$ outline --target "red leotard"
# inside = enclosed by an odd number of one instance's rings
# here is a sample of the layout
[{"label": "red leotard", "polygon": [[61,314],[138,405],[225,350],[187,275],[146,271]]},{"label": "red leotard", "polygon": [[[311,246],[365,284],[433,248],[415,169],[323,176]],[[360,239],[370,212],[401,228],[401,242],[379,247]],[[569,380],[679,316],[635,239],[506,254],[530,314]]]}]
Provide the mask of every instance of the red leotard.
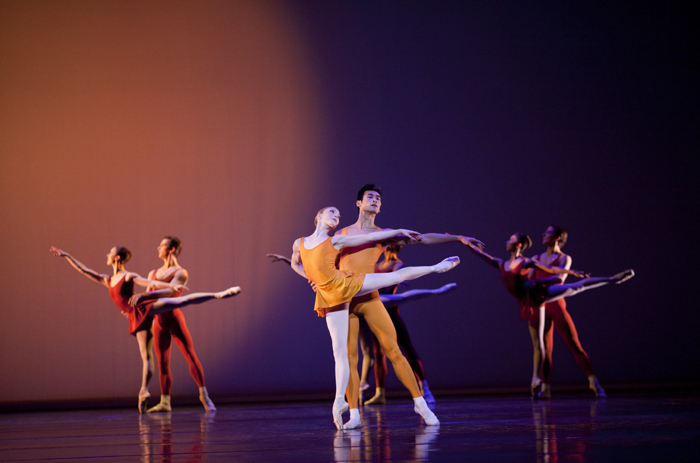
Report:
[{"label": "red leotard", "polygon": [[[171,369],[171,342],[173,338],[188,364],[190,373],[198,387],[205,387],[203,370],[202,366],[195,353],[192,339],[186,324],[184,315],[180,309],[156,315],[153,329],[155,350],[159,365],[159,381],[162,395],[170,395],[173,379]],[[170,283],[179,269],[176,270],[159,278],[157,276],[157,270],[152,270],[150,279]],[[172,297],[180,296],[181,292],[176,292]]]},{"label": "red leotard", "polygon": [[111,278],[107,279],[110,296],[122,313],[128,314],[129,318],[129,333],[134,335],[139,331],[149,330],[152,324],[153,318],[149,313],[153,304],[153,301],[138,304],[134,309],[129,304],[129,300],[134,294],[134,279],[126,280],[126,275],[124,275],[115,286],[111,286]]},{"label": "red leotard", "polygon": [[501,265],[501,276],[507,289],[510,293],[518,302],[520,306],[521,319],[528,320],[539,315],[535,310],[543,304],[547,296],[547,289],[548,285],[536,281],[533,286],[529,288],[524,287],[527,280],[527,275],[530,269],[523,269],[524,260],[520,260],[519,264],[509,270],[505,270],[505,263]]}]

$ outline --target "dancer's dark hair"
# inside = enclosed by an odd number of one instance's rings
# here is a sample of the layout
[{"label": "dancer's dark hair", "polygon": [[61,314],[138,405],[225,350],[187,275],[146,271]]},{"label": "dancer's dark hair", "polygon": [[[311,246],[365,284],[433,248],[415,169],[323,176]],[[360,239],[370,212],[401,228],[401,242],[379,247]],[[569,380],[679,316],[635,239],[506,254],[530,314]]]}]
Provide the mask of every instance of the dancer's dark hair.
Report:
[{"label": "dancer's dark hair", "polygon": [[164,238],[169,240],[169,243],[168,250],[173,249],[174,249],[173,256],[178,257],[179,256],[182,249],[182,243],[180,239],[174,236],[165,236]]},{"label": "dancer's dark hair", "polygon": [[130,260],[132,254],[131,253],[127,248],[120,246],[116,246],[116,251],[117,251],[116,255],[120,257],[120,260],[122,264],[124,264]]},{"label": "dancer's dark hair", "polygon": [[517,239],[518,243],[520,243],[522,246],[520,251],[521,253],[532,246],[532,241],[530,237],[526,234],[520,233],[516,233],[515,235]]},{"label": "dancer's dark hair", "polygon": [[565,244],[566,243],[568,238],[568,234],[567,231],[560,226],[558,225],[550,225],[550,227],[554,229],[555,233],[555,238],[560,238],[559,243],[559,247],[562,248]]}]

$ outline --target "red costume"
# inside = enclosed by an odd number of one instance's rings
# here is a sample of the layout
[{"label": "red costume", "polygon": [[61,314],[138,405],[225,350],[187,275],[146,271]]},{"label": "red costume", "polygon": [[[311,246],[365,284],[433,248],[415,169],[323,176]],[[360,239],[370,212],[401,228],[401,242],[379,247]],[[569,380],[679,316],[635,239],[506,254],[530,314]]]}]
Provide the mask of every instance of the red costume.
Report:
[{"label": "red costume", "polygon": [[523,269],[523,265],[525,261],[521,259],[519,264],[507,271],[505,267],[505,263],[501,265],[501,276],[507,289],[520,305],[521,319],[526,320],[530,320],[537,319],[538,313],[537,309],[543,304],[547,296],[547,284],[532,280],[528,282],[527,277],[530,269]]},{"label": "red costume", "polygon": [[[162,395],[170,395],[173,378],[170,366],[171,350],[171,339],[173,338],[188,364],[190,373],[198,387],[205,387],[203,369],[194,351],[193,342],[185,322],[185,316],[180,309],[156,315],[153,329],[155,350],[159,365],[159,379]],[[157,279],[157,270],[153,270],[148,279],[170,283],[180,267]],[[175,292],[172,297],[179,297],[181,292]]]},{"label": "red costume", "polygon": [[129,305],[129,300],[134,294],[134,279],[126,280],[126,274],[113,286],[111,286],[111,278],[107,279],[110,296],[122,313],[128,314],[129,318],[129,333],[134,336],[139,331],[150,330],[154,317],[149,314],[154,301],[151,301],[139,304],[134,308]]}]

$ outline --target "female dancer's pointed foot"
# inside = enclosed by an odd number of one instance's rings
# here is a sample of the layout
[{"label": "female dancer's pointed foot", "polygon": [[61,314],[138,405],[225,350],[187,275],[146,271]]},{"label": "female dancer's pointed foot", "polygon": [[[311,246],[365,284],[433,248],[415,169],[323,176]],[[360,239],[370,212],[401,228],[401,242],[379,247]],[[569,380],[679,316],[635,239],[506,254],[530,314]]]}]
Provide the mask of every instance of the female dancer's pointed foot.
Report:
[{"label": "female dancer's pointed foot", "polygon": [[346,401],[342,398],[337,398],[334,402],[332,410],[334,424],[335,424],[338,430],[343,431],[344,427],[342,419],[342,414],[349,410],[349,406]]},{"label": "female dancer's pointed foot", "polygon": [[140,414],[144,414],[147,413],[148,405],[148,399],[150,398],[150,394],[147,389],[143,389],[139,392],[138,399],[138,409]]},{"label": "female dancer's pointed foot", "polygon": [[437,426],[440,424],[438,419],[434,413],[429,409],[427,403],[423,397],[414,398],[414,411],[422,417],[425,422],[427,426]]},{"label": "female dancer's pointed foot", "polygon": [[344,423],[343,428],[344,430],[359,429],[362,425],[360,417],[359,409],[355,408],[350,410],[350,418],[348,422]]},{"label": "female dancer's pointed foot", "polygon": [[433,291],[434,294],[441,294],[449,292],[455,290],[457,286],[457,283],[450,283],[434,290]]},{"label": "female dancer's pointed foot", "polygon": [[205,411],[216,411],[216,407],[215,406],[209,397],[207,392],[205,388],[204,390],[200,392],[199,398],[204,407]]},{"label": "female dancer's pointed foot", "polygon": [[216,293],[215,296],[217,299],[221,299],[235,296],[241,292],[241,288],[239,286],[235,286],[228,289],[224,291]]},{"label": "female dancer's pointed foot", "polygon": [[456,256],[452,256],[445,259],[441,262],[435,265],[434,268],[436,273],[443,273],[448,271],[452,269],[457,266],[460,262],[460,258]]},{"label": "female dancer's pointed foot", "polygon": [[634,277],[635,273],[632,269],[628,269],[613,276],[612,278],[616,285],[624,282]]}]

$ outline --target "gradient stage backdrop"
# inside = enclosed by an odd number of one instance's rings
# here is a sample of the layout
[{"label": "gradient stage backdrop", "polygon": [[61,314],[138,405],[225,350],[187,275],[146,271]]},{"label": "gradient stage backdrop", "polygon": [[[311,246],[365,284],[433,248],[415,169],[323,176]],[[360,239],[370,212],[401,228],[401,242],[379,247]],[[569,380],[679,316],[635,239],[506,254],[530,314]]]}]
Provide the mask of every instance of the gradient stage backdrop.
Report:
[{"label": "gradient stage backdrop", "polygon": [[[584,5],[446,2],[276,2],[0,1],[0,278],[2,323],[0,327],[0,404],[132,397],[138,392],[141,365],[136,342],[105,290],[47,252],[51,244],[62,248],[93,269],[107,274],[106,254],[113,245],[127,246],[135,255],[126,267],[143,275],[160,265],[155,249],[164,235],[178,235],[185,245],[179,262],[189,271],[192,291],[220,290],[235,284],[244,288],[240,297],[184,309],[212,398],[258,395],[271,398],[333,391],[333,361],[325,323],[313,313],[313,292],[287,266],[266,261],[266,252],[289,254],[293,240],[312,231],[315,211],[330,204],[341,208],[341,227],[356,221],[355,194],[365,182],[384,187],[379,226],[474,235],[487,243],[487,252],[505,258],[504,242],[514,231],[529,232],[541,253],[540,235],[549,224],[560,224],[571,233],[565,249],[577,268],[604,276],[632,267],[639,276],[625,284],[592,291],[568,300],[568,308],[603,385],[700,382],[699,318],[692,267],[699,255],[692,241],[698,222],[698,37],[691,14],[679,6]],[[456,253],[463,264],[450,273],[413,282],[412,288],[435,287],[454,280],[459,290],[401,309],[434,390],[529,386],[532,351],[528,331],[497,273],[458,245],[407,247],[400,256],[408,264],[429,264]],[[556,336],[553,385],[586,384],[572,357]],[[174,397],[195,397],[196,387],[178,350],[173,348]],[[391,374],[388,388],[401,387]]]}]

